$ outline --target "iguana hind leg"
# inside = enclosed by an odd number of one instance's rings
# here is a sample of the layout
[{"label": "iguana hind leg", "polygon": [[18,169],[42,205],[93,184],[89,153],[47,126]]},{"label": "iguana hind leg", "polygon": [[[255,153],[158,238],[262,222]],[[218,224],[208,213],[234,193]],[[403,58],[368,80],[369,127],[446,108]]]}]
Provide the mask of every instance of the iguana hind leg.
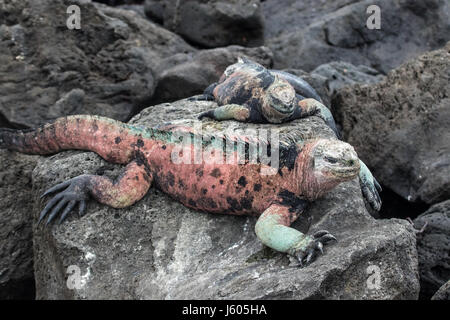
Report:
[{"label": "iguana hind leg", "polygon": [[332,240],[337,239],[328,232],[324,230],[314,233],[312,237],[304,234],[297,230],[288,226],[301,214],[306,206],[306,202],[303,206],[294,208],[279,204],[273,204],[265,210],[258,220],[255,226],[255,230],[257,237],[261,240],[263,244],[275,250],[286,253],[294,257],[298,262],[300,266],[307,264],[314,260],[317,256],[319,252],[322,253],[323,245]]},{"label": "iguana hind leg", "polygon": [[51,199],[40,214],[39,223],[50,211],[46,224],[50,223],[60,212],[64,208],[60,217],[59,223],[61,223],[77,204],[79,204],[79,211],[82,215],[86,207],[86,202],[90,195],[99,202],[115,208],[121,208],[129,206],[141,199],[147,193],[152,181],[152,174],[142,161],[134,161],[129,163],[120,176],[114,181],[107,177],[96,175],[82,175],[59,184],[51,188],[44,193],[42,197],[54,192],[61,191]]}]

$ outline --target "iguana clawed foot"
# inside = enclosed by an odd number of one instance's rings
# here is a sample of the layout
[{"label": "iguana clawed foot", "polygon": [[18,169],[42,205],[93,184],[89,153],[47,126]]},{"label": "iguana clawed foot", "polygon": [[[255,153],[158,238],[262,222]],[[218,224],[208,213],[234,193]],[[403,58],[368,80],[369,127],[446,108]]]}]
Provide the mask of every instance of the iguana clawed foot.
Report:
[{"label": "iguana clawed foot", "polygon": [[46,222],[46,225],[50,223],[61,210],[65,208],[61,215],[59,222],[60,224],[72,210],[78,202],[79,204],[79,215],[82,216],[86,209],[86,201],[89,197],[88,190],[89,177],[86,175],[82,175],[59,184],[47,190],[41,197],[41,198],[51,193],[62,190],[64,190],[57,194],[50,200],[42,211],[39,218],[38,225],[52,208],[51,211]]},{"label": "iguana clawed foot", "polygon": [[338,241],[335,237],[326,230],[321,230],[314,233],[312,238],[310,238],[310,242],[304,247],[298,249],[292,254],[298,263],[298,267],[303,267],[307,265],[313,261],[317,257],[319,253],[323,255],[323,246],[327,244],[328,242],[333,241]]},{"label": "iguana clawed foot", "polygon": [[379,194],[382,190],[381,186],[373,176],[370,171],[364,163],[360,159],[360,165],[361,169],[360,170],[359,177],[361,189],[363,195],[370,205],[374,210],[379,211],[382,203]]}]

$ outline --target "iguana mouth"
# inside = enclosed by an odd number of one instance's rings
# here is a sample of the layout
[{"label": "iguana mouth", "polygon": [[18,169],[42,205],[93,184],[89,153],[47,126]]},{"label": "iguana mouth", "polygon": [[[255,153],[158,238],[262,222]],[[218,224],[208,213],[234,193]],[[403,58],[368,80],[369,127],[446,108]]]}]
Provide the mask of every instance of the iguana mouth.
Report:
[{"label": "iguana mouth", "polygon": [[277,112],[284,114],[292,114],[293,110],[293,108],[280,108],[275,106]]},{"label": "iguana mouth", "polygon": [[352,165],[354,166],[349,166],[345,167],[341,166],[333,168],[332,168],[331,172],[334,176],[341,177],[350,177],[357,176],[359,172],[360,168],[359,165]]}]

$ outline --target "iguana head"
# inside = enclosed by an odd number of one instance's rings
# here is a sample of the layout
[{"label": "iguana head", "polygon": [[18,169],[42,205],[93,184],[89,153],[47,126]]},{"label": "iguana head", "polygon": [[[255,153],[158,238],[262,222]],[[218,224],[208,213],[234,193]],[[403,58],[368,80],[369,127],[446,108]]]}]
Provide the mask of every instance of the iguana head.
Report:
[{"label": "iguana head", "polygon": [[347,143],[339,140],[319,139],[304,146],[300,156],[303,163],[301,171],[299,174],[302,186],[301,187],[303,193],[309,198],[316,198],[332,189],[337,185],[342,182],[351,180],[358,176],[360,168],[360,163],[357,155],[353,147]]},{"label": "iguana head", "polygon": [[292,115],[296,106],[295,105],[295,89],[285,80],[275,76],[275,80],[266,90],[266,94],[264,97],[264,102],[262,106],[262,111],[266,119],[274,123],[281,123],[285,119]]}]

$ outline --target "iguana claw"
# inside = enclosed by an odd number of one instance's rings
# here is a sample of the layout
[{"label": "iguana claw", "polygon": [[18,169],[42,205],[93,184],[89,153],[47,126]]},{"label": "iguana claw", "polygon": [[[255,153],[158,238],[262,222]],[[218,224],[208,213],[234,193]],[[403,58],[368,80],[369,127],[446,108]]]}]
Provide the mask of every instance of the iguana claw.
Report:
[{"label": "iguana claw", "polygon": [[38,225],[52,208],[45,225],[48,225],[65,206],[58,223],[61,223],[72,210],[79,201],[79,212],[80,216],[84,214],[86,207],[86,201],[88,198],[88,190],[87,186],[88,180],[88,176],[79,176],[57,185],[47,190],[41,197],[41,198],[51,193],[58,191],[63,190],[52,198],[43,209],[38,220]]},{"label": "iguana claw", "polygon": [[360,170],[359,177],[361,189],[363,195],[370,205],[374,210],[379,211],[381,207],[382,202],[379,194],[382,190],[381,186],[373,176],[370,171],[364,163],[360,159]]},{"label": "iguana claw", "polygon": [[306,247],[298,249],[294,254],[294,258],[295,257],[300,267],[304,267],[313,261],[317,257],[319,253],[323,255],[323,245],[331,241],[337,241],[337,239],[326,230],[321,230],[314,233],[309,244]]}]

